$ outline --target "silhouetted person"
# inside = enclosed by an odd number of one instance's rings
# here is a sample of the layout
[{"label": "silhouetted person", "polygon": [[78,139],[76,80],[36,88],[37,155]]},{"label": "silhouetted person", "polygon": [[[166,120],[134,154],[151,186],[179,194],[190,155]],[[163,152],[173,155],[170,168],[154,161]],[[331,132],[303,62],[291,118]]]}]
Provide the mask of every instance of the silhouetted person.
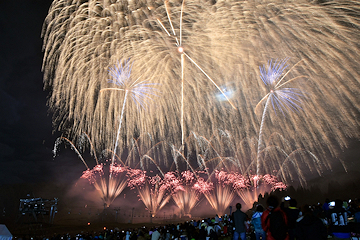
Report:
[{"label": "silhouetted person", "polygon": [[328,211],[329,215],[330,223],[330,231],[333,235],[333,239],[350,239],[350,231],[349,227],[347,223],[347,213],[345,209],[343,208],[343,204],[342,200],[338,199],[335,201],[335,205],[334,208]]},{"label": "silhouetted person", "polygon": [[238,240],[240,236],[241,240],[246,240],[246,227],[247,215],[243,212],[241,211],[241,207],[242,207],[240,203],[237,203],[236,206],[236,211],[232,213],[232,219],[234,223],[235,227],[235,230],[233,236],[233,240]]},{"label": "silhouetted person", "polygon": [[279,201],[277,197],[273,195],[270,195],[267,200],[266,202],[267,204],[267,208],[263,213],[261,217],[263,230],[266,232],[267,240],[289,240],[289,236],[287,232],[287,217],[284,211],[280,209],[279,205]]},{"label": "silhouetted person", "polygon": [[252,225],[253,224],[255,231],[256,240],[260,240],[260,238],[263,240],[267,239],[266,238],[266,232],[263,230],[261,221],[261,217],[263,213],[264,209],[262,205],[258,205],[256,208],[256,210],[252,216],[251,221]]},{"label": "silhouetted person", "polygon": [[323,223],[321,219],[314,215],[309,205],[305,204],[302,208],[302,210],[303,216],[301,216],[296,224],[296,240],[326,240],[328,235],[326,226]]},{"label": "silhouetted person", "polygon": [[300,211],[297,207],[297,202],[295,199],[291,198],[289,201],[289,207],[285,207],[284,204],[284,202],[282,202],[281,207],[282,210],[286,213],[288,221],[288,227],[289,239],[292,240],[296,239],[296,230],[295,232],[296,222],[297,220],[300,216]]},{"label": "silhouetted person", "polygon": [[201,240],[206,240],[207,234],[205,227],[206,226],[202,226],[200,230],[199,229],[198,239]]}]

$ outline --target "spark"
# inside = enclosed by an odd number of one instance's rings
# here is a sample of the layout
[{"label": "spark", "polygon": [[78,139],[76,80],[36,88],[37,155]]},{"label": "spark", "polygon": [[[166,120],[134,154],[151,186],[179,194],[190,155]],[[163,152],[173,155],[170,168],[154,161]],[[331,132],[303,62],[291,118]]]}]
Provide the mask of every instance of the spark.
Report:
[{"label": "spark", "polygon": [[158,175],[152,177],[146,175],[146,171],[138,169],[129,169],[128,174],[129,181],[128,182],[128,186],[133,189],[137,189],[139,196],[141,200],[149,211],[152,217],[155,217],[158,212],[167,204],[171,197],[169,193],[168,185],[166,185],[163,179]]},{"label": "spark", "polygon": [[[288,155],[293,150],[302,149],[291,156],[280,172],[297,176],[302,182],[306,177],[299,164],[293,157],[312,152],[328,170],[342,153],[351,139],[359,138],[359,122],[356,117],[360,110],[358,99],[360,91],[360,78],[358,57],[359,17],[360,7],[358,1],[347,1],[335,0],[325,4],[305,0],[293,1],[276,0],[262,1],[200,1],[187,0],[179,6],[178,2],[152,3],[143,0],[127,2],[123,1],[68,1],[54,0],[45,19],[42,33],[44,54],[43,67],[45,88],[50,90],[48,105],[53,113],[54,126],[73,142],[83,132],[89,133],[98,152],[104,149],[113,149],[122,109],[126,126],[121,128],[124,147],[131,146],[135,132],[142,134],[149,133],[160,141],[168,141],[179,147],[179,134],[183,144],[185,133],[195,132],[207,139],[222,139],[219,129],[229,132],[237,142],[236,155],[213,158],[221,164],[235,162],[238,169],[249,174],[252,169],[258,169],[257,173],[269,173],[275,155]],[[134,80],[143,77],[151,83],[159,83],[163,95],[154,107],[150,105],[145,118],[139,110],[131,112],[130,101],[122,108],[125,90],[111,90],[105,96],[100,89],[108,88],[109,66],[119,59],[129,59],[133,61],[131,76]],[[257,81],[259,74],[259,63],[274,57],[290,57],[283,66],[293,66],[291,70],[277,78],[277,84],[265,85],[263,81]],[[238,109],[231,112],[213,97],[214,85],[193,62],[222,86],[231,84],[236,94],[230,99]],[[266,138],[276,132],[295,145],[289,152],[287,147],[264,144]],[[269,79],[282,71],[281,63],[269,76],[269,65],[273,67],[280,63],[274,60],[261,70],[264,77]],[[260,129],[256,112],[265,105],[264,112]],[[197,162],[203,162],[208,158],[209,152],[197,154]],[[301,105],[296,94],[306,92],[305,104]],[[285,84],[295,87],[301,84],[301,91],[287,90]],[[311,156],[311,169],[319,166],[318,160]],[[169,31],[162,25],[156,19],[172,25]],[[267,163],[255,160],[261,156],[268,156]],[[306,84],[297,80],[301,76],[308,76]],[[267,114],[270,107],[275,108],[275,114]],[[178,79],[186,79],[186,84],[180,85]],[[153,141],[145,141],[143,145],[151,145]],[[282,113],[286,118],[278,117],[278,112]],[[220,149],[218,153],[224,153],[227,149]],[[178,97],[180,91],[187,94]],[[289,172],[291,163],[295,169]],[[301,110],[307,114],[296,114]],[[263,100],[254,108],[259,99]],[[258,133],[256,142],[254,132]],[[218,146],[225,145],[219,141]],[[248,155],[247,159],[239,158]]]},{"label": "spark", "polygon": [[127,170],[124,166],[118,165],[116,163],[112,163],[108,166],[109,165],[103,163],[99,163],[97,158],[96,153],[90,137],[85,133],[81,136],[86,138],[90,145],[91,150],[94,154],[94,157],[96,161],[96,164],[91,170],[79,150],[83,148],[86,142],[84,140],[79,142],[79,147],[77,148],[69,139],[62,137],[58,138],[55,143],[53,152],[55,157],[58,150],[58,145],[64,141],[70,144],[71,147],[76,153],[83,163],[87,169],[83,173],[80,178],[88,180],[95,188],[100,194],[101,198],[108,208],[116,198],[123,191],[126,186],[126,178],[125,178]]},{"label": "spark", "polygon": [[130,60],[126,60],[123,66],[120,62],[109,70],[109,75],[113,78],[108,81],[114,84],[119,88],[105,88],[100,91],[112,90],[123,91],[126,93],[123,99],[123,104],[119,120],[119,124],[114,148],[114,153],[112,159],[112,163],[114,163],[120,134],[123,117],[126,103],[128,94],[130,94],[133,100],[138,107],[140,106],[144,109],[147,103],[147,100],[151,100],[151,96],[156,96],[155,91],[156,93],[156,88],[152,87],[156,84],[148,83],[145,81],[138,82],[139,79],[133,81],[131,77],[131,73],[132,65],[130,65]]},{"label": "spark", "polygon": [[[282,60],[273,62],[273,60],[269,60],[267,70],[265,66],[260,67],[260,77],[265,85],[271,88],[270,92],[256,105],[255,111],[260,104],[267,99],[263,112],[260,125],[258,145],[257,160],[257,174],[261,173],[260,172],[260,152],[264,147],[263,141],[262,139],[264,123],[269,103],[271,102],[273,108],[276,112],[277,107],[284,115],[284,110],[295,109],[300,109],[300,99],[303,95],[298,89],[294,88],[283,88],[283,85],[292,81],[299,78],[303,78],[305,76],[300,76],[289,80],[281,85],[280,83],[291,70],[291,69],[284,74],[284,71],[287,67],[286,62],[287,64],[288,59],[284,59]],[[299,62],[293,66],[295,67]],[[282,79],[280,77],[283,75]]]}]

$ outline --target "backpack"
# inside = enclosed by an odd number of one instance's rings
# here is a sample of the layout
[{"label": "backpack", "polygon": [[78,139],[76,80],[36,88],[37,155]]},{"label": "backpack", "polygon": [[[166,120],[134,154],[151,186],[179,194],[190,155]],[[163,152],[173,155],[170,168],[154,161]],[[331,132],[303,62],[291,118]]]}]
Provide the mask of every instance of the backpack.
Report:
[{"label": "backpack", "polygon": [[276,211],[273,210],[275,209],[272,209],[266,219],[265,221],[266,225],[269,220],[270,222],[269,227],[269,231],[270,231],[273,238],[277,240],[285,240],[288,234],[288,227],[283,216],[282,212],[278,210]]}]

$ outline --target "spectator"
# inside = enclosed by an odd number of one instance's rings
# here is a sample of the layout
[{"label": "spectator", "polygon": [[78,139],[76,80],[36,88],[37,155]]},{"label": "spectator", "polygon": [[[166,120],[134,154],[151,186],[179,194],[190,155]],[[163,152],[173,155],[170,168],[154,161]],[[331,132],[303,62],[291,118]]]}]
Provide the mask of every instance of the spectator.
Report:
[{"label": "spectator", "polygon": [[167,230],[165,236],[165,240],[170,240],[171,239],[171,235],[169,230]]},{"label": "spectator", "polygon": [[204,225],[203,228],[202,226],[199,232],[198,239],[201,240],[206,240],[207,234],[205,227]]},{"label": "spectator", "polygon": [[285,207],[284,204],[284,202],[282,202],[281,207],[282,210],[286,213],[288,221],[288,227],[289,239],[292,240],[296,239],[296,230],[295,232],[296,223],[297,219],[301,216],[301,212],[300,211],[297,207],[297,203],[296,199],[292,198],[289,201],[289,207]]},{"label": "spectator", "polygon": [[214,230],[218,237],[219,236],[221,235],[221,226],[219,224],[215,224],[214,229]]},{"label": "spectator", "polygon": [[207,227],[206,232],[207,230],[207,234],[209,237],[211,230],[215,231],[214,230],[213,224],[211,224]]},{"label": "spectator", "polygon": [[329,211],[330,207],[330,200],[327,198],[326,198],[324,203],[322,207],[323,211],[326,213]]},{"label": "spectator", "polygon": [[342,200],[338,199],[335,202],[335,206],[334,208],[329,210],[330,227],[330,231],[333,235],[333,239],[350,239],[350,231],[349,227],[347,223],[347,213],[343,207],[343,203]]},{"label": "spectator", "polygon": [[146,240],[146,239],[143,232],[140,230],[138,234],[137,240]]},{"label": "spectator", "polygon": [[214,220],[215,218],[215,223],[219,223],[219,219],[220,219],[217,213],[215,217]]},{"label": "spectator", "polygon": [[264,209],[262,205],[258,205],[256,208],[256,210],[253,215],[251,220],[251,224],[254,226],[255,232],[256,240],[260,240],[260,238],[263,240],[267,239],[266,238],[266,234],[262,227],[261,218],[261,217],[263,213]]},{"label": "spectator", "polygon": [[[283,236],[285,240],[289,240],[289,236],[287,232],[287,218],[285,212],[280,209],[279,205],[279,201],[277,197],[273,195],[270,195],[267,200],[266,202],[267,204],[267,208],[263,213],[261,217],[263,230],[267,233],[266,234],[267,240],[278,240],[275,236],[276,234],[283,235]],[[280,216],[279,218],[275,218],[275,216]]]},{"label": "spectator", "polygon": [[314,215],[312,211],[310,206],[306,204],[302,207],[302,211],[303,215],[298,220],[296,224],[296,239],[299,240],[323,240],[327,239],[327,229],[326,227],[323,223],[321,219]]},{"label": "spectator", "polygon": [[247,216],[244,212],[241,211],[241,207],[242,207],[240,203],[237,203],[236,205],[236,209],[237,209],[232,215],[232,219],[235,227],[235,231],[233,235],[233,240],[238,240],[240,236],[241,240],[246,240],[246,221],[248,217]]},{"label": "spectator", "polygon": [[161,235],[159,231],[157,230],[159,229],[155,229],[151,235],[151,240],[159,240]]},{"label": "spectator", "polygon": [[213,230],[215,229],[211,229],[210,232],[209,236],[209,240],[218,240],[218,237],[215,231]]},{"label": "spectator", "polygon": [[130,240],[130,233],[131,232],[127,231],[126,232],[125,240]]}]

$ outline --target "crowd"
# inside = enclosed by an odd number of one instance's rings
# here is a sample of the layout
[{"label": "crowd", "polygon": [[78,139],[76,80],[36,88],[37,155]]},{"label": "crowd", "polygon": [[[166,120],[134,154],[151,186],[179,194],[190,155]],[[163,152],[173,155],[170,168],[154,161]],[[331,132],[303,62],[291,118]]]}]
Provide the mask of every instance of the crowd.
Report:
[{"label": "crowd", "polygon": [[[299,209],[297,206],[297,200],[288,198],[286,202],[284,198],[281,204],[276,196],[270,195],[266,201],[266,210],[262,205],[257,205],[254,212],[252,213],[250,225],[246,222],[246,218],[241,211],[241,204],[237,204],[237,210],[233,215],[232,219],[235,227],[234,240],[240,239],[243,240],[247,239],[246,234],[243,229],[244,226],[249,231],[248,238],[258,240],[262,239],[271,240],[311,240],[334,239],[359,239],[360,235],[360,210],[358,201],[349,202],[338,199],[332,202],[327,199],[323,205],[318,204],[313,206],[306,204]],[[241,227],[238,227],[240,223]]]},{"label": "crowd", "polygon": [[306,204],[298,208],[296,199],[289,199],[281,201],[275,196],[270,195],[266,201],[266,207],[259,204],[254,204],[254,208],[250,210],[246,213],[241,210],[241,203],[236,204],[236,211],[231,214],[220,217],[217,214],[215,217],[198,220],[187,221],[180,224],[171,224],[149,228],[145,227],[129,229],[120,229],[116,228],[112,230],[107,229],[98,233],[94,233],[78,234],[77,236],[63,235],[54,236],[51,240],[169,240],[173,239],[182,240],[228,240],[232,239],[251,240],[295,240],[350,239],[360,239],[359,231],[360,216],[359,201],[353,201],[350,205],[347,201],[337,200],[333,202],[326,200],[324,204],[312,205]]}]

